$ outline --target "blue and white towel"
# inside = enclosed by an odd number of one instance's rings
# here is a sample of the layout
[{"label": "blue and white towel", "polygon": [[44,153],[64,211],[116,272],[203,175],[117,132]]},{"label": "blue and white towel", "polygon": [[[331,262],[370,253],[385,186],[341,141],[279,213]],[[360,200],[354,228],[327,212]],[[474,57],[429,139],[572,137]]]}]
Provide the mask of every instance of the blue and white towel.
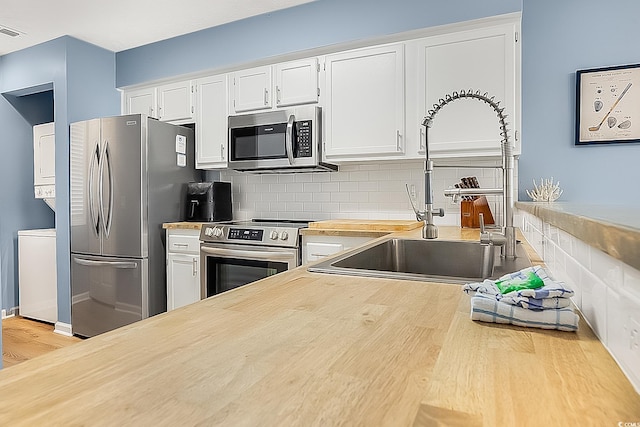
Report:
[{"label": "blue and white towel", "polygon": [[[476,295],[489,297],[504,303],[533,310],[539,310],[565,308],[570,306],[570,302],[569,298],[574,295],[574,291],[568,287],[562,282],[551,279],[545,269],[539,266],[532,266],[518,272],[505,275],[495,281],[488,279],[478,283],[470,283],[463,286],[463,290],[468,294],[472,296]],[[504,281],[528,271],[534,272],[542,280],[544,284],[541,288],[535,289],[524,289],[502,294],[496,285],[496,281]]]},{"label": "blue and white towel", "polygon": [[578,328],[579,318],[570,307],[558,309],[537,311],[521,308],[514,305],[506,304],[497,300],[491,296],[485,296],[481,293],[476,296],[471,298],[471,319],[479,321],[496,323],[509,324],[526,327],[533,327],[545,329],[555,329],[563,331],[577,331]]}]

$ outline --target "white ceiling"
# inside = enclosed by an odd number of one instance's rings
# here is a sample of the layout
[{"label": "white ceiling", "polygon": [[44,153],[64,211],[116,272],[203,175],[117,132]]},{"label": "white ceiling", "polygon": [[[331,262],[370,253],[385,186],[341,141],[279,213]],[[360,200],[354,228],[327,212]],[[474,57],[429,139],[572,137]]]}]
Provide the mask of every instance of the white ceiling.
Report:
[{"label": "white ceiling", "polygon": [[0,31],[5,28],[21,33],[18,37],[10,37],[0,33],[0,56],[9,53],[66,35],[73,37],[116,52],[161,40],[257,15],[309,2],[314,0],[58,0],[2,0],[0,8]]}]

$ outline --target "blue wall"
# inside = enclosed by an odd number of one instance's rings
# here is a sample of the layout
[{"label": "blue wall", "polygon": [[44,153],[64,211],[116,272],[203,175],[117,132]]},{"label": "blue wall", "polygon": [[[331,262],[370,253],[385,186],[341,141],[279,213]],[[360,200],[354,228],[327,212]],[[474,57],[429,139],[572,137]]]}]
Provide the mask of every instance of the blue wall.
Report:
[{"label": "blue wall", "polygon": [[521,0],[461,0],[453,1],[419,0],[372,1],[366,0],[320,0],[288,9],[243,20],[117,53],[117,83],[119,87],[182,74],[224,67],[303,50],[461,21],[521,11]]},{"label": "blue wall", "polygon": [[523,40],[522,53],[523,72],[522,77],[522,152],[519,174],[519,200],[530,200],[524,190],[533,187],[532,180],[552,176],[561,183],[564,192],[560,200],[582,203],[639,205],[638,190],[630,190],[629,186],[640,181],[640,144],[574,146],[575,106],[575,70],[640,62],[640,49],[637,43],[640,38],[640,3],[635,0],[617,0],[605,3],[595,0],[524,0],[522,23]]},{"label": "blue wall", "polygon": [[[56,204],[55,225],[57,233],[57,247],[58,321],[70,324],[69,183],[69,123],[100,116],[120,114],[120,98],[115,86],[115,54],[70,37],[62,37],[34,47],[0,57],[0,92],[21,95],[44,87],[53,88],[55,130],[56,134]],[[0,196],[2,203],[2,220],[0,231],[0,261],[2,265],[2,308],[9,310],[18,305],[17,280],[17,251],[15,242],[18,229],[51,227],[53,223],[51,214],[41,201],[33,199],[33,156],[31,124],[3,96],[0,100],[0,146],[7,155],[0,157],[0,176],[3,182],[12,184],[0,186]]]}]

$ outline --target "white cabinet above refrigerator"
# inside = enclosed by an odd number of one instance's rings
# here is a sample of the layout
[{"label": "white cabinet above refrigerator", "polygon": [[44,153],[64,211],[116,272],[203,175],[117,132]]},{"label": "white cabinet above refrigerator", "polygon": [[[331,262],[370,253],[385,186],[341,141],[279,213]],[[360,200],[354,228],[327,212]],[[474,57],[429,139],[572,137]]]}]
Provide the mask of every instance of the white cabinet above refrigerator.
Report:
[{"label": "white cabinet above refrigerator", "polygon": [[34,188],[35,198],[42,199],[55,211],[55,127],[54,122],[33,126],[34,162]]}]

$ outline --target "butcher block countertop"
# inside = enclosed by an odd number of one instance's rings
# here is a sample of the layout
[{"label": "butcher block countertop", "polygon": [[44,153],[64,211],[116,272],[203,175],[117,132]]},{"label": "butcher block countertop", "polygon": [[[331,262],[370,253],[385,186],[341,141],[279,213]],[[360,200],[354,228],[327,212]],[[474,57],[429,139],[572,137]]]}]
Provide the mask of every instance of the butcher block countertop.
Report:
[{"label": "butcher block countertop", "polygon": [[422,226],[422,222],[418,222],[414,220],[371,220],[349,219],[336,219],[310,222],[308,228],[300,230],[302,235],[318,235],[341,236],[364,237],[380,237],[393,232],[408,231],[414,230]]},{"label": "butcher block countertop", "polygon": [[185,221],[181,222],[177,222],[165,223],[163,225],[163,229],[183,229],[200,230],[202,226],[203,222],[192,222]]},{"label": "butcher block countertop", "polygon": [[[397,426],[457,425],[462,426],[620,425],[640,422],[640,397],[584,320],[577,333],[542,330],[473,322],[469,318],[469,298],[457,285],[309,273],[304,266],[151,318],[0,371],[0,419],[3,425],[119,425],[330,426],[334,425]],[[440,227],[440,238],[477,238],[477,230]],[[419,237],[420,229],[402,234],[406,237]]]}]

